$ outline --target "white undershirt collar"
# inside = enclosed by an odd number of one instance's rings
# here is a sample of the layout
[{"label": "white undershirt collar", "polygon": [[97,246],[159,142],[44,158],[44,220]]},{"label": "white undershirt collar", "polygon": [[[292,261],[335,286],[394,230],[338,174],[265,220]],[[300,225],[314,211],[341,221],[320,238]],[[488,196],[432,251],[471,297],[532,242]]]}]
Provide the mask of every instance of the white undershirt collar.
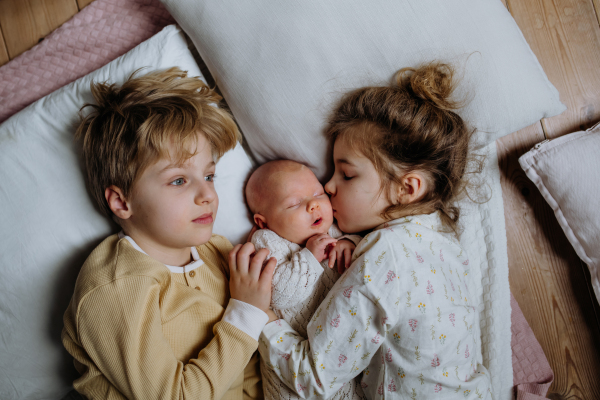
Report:
[{"label": "white undershirt collar", "polygon": [[[198,268],[204,264],[203,260],[201,260],[197,251],[196,247],[191,247],[191,254],[193,261],[186,265],[182,267],[176,266],[165,265],[171,272],[176,273],[186,273],[193,270]],[[137,250],[147,255],[148,255],[144,250],[140,248],[138,244],[129,236],[122,231],[118,233],[119,239],[125,239]]]}]

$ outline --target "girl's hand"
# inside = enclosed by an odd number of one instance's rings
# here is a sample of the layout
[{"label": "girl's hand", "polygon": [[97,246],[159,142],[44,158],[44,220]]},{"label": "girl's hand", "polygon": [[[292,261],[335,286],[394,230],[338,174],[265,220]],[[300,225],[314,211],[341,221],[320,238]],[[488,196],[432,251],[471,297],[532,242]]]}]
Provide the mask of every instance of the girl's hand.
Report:
[{"label": "girl's hand", "polygon": [[255,253],[255,246],[251,243],[247,243],[243,245],[239,244],[234,247],[229,254],[230,278],[230,292],[232,298],[248,303],[266,312],[270,309],[271,291],[271,283],[274,269],[276,265],[276,259],[272,257],[265,263],[266,257],[270,254],[268,250],[264,248]]},{"label": "girl's hand", "polygon": [[328,246],[333,245],[338,241],[325,233],[322,234],[318,234],[311,237],[307,240],[306,248],[309,249],[318,261],[319,263],[323,261],[327,256],[327,251]]},{"label": "girl's hand", "polygon": [[329,252],[328,258],[329,258],[328,264],[329,268],[333,268],[337,260],[337,268],[339,273],[341,274],[350,267],[351,263],[351,258],[354,250],[356,246],[353,242],[347,239],[340,239],[335,245]]}]

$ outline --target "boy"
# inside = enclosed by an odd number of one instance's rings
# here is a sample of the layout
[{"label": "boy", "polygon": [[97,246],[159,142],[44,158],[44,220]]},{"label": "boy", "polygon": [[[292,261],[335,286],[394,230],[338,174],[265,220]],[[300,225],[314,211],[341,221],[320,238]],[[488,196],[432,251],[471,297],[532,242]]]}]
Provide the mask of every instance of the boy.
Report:
[{"label": "boy", "polygon": [[[345,269],[350,265],[352,252],[362,237],[355,235],[342,236],[342,232],[333,223],[333,213],[329,197],[312,171],[302,164],[287,159],[262,164],[251,176],[246,187],[246,199],[256,224],[260,229],[253,234],[251,240],[257,249],[267,249],[278,262],[273,276],[271,307],[278,316],[288,322],[300,335],[307,337],[306,327],[313,314]],[[265,399],[299,399],[298,395],[288,389],[284,383],[268,368],[261,362]],[[361,387],[352,380],[334,395],[334,399],[363,399]],[[331,269],[337,260],[337,271]]]},{"label": "boy", "polygon": [[81,269],[70,304],[64,315],[63,344],[72,356],[81,377],[74,382],[75,389],[89,399],[239,399],[261,397],[256,357],[251,359],[257,347],[257,338],[268,319],[265,311],[269,308],[271,276],[276,261],[271,259],[260,273],[267,251],[258,252],[251,258],[254,249],[251,244],[236,247],[229,256],[231,271],[227,264],[227,255],[233,246],[224,238],[211,233],[218,206],[218,198],[213,185],[216,159],[236,144],[240,136],[235,124],[227,112],[212,106],[221,99],[201,81],[175,68],[138,77],[132,77],[120,87],[104,83],[91,85],[96,104],[88,105],[94,110],[84,118],[75,135],[82,140],[89,190],[100,209],[120,225],[123,232],[107,238],[92,252]]}]

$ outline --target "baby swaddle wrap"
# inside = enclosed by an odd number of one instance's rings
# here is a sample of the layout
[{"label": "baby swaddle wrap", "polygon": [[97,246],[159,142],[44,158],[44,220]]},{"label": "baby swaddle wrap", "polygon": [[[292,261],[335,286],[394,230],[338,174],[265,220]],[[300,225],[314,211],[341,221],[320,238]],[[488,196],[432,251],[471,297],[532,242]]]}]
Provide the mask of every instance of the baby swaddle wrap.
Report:
[{"label": "baby swaddle wrap", "polygon": [[[336,268],[330,269],[327,264],[328,260],[324,260],[320,264],[309,250],[287,240],[268,229],[261,229],[253,235],[252,242],[257,250],[267,248],[270,252],[270,257],[276,257],[278,264],[274,273],[272,284],[273,288],[271,306],[276,314],[292,326],[294,330],[306,338],[306,328],[315,311],[322,302],[340,276]],[[261,372],[263,379],[263,389],[266,400],[276,400],[283,399],[287,400],[300,399],[298,395],[289,389],[285,383],[280,380],[269,365],[261,357]],[[354,400],[365,399],[361,389],[355,380],[351,380],[333,395],[330,399],[341,400]],[[338,238],[342,237],[342,232],[333,224],[328,233],[331,237]],[[361,238],[355,235],[343,236],[357,244]]]}]

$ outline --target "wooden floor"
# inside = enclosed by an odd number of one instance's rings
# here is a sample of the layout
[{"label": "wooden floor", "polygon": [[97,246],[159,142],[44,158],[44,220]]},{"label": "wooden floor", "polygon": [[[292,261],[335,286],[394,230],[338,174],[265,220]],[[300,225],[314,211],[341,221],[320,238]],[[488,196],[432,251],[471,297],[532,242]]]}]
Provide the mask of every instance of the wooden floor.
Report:
[{"label": "wooden floor", "polygon": [[[502,138],[498,142],[506,220],[511,290],[547,356],[556,377],[547,396],[552,399],[600,399],[600,308],[591,291],[589,273],[568,242],[551,210],[535,187],[527,178],[518,164],[518,157],[545,138],[553,138],[591,126],[600,119],[600,0],[502,0],[515,19],[551,81],[557,88],[568,110],[559,116],[542,120],[529,127]],[[0,0],[0,66],[33,46],[54,29],[69,19],[92,0]]]}]

